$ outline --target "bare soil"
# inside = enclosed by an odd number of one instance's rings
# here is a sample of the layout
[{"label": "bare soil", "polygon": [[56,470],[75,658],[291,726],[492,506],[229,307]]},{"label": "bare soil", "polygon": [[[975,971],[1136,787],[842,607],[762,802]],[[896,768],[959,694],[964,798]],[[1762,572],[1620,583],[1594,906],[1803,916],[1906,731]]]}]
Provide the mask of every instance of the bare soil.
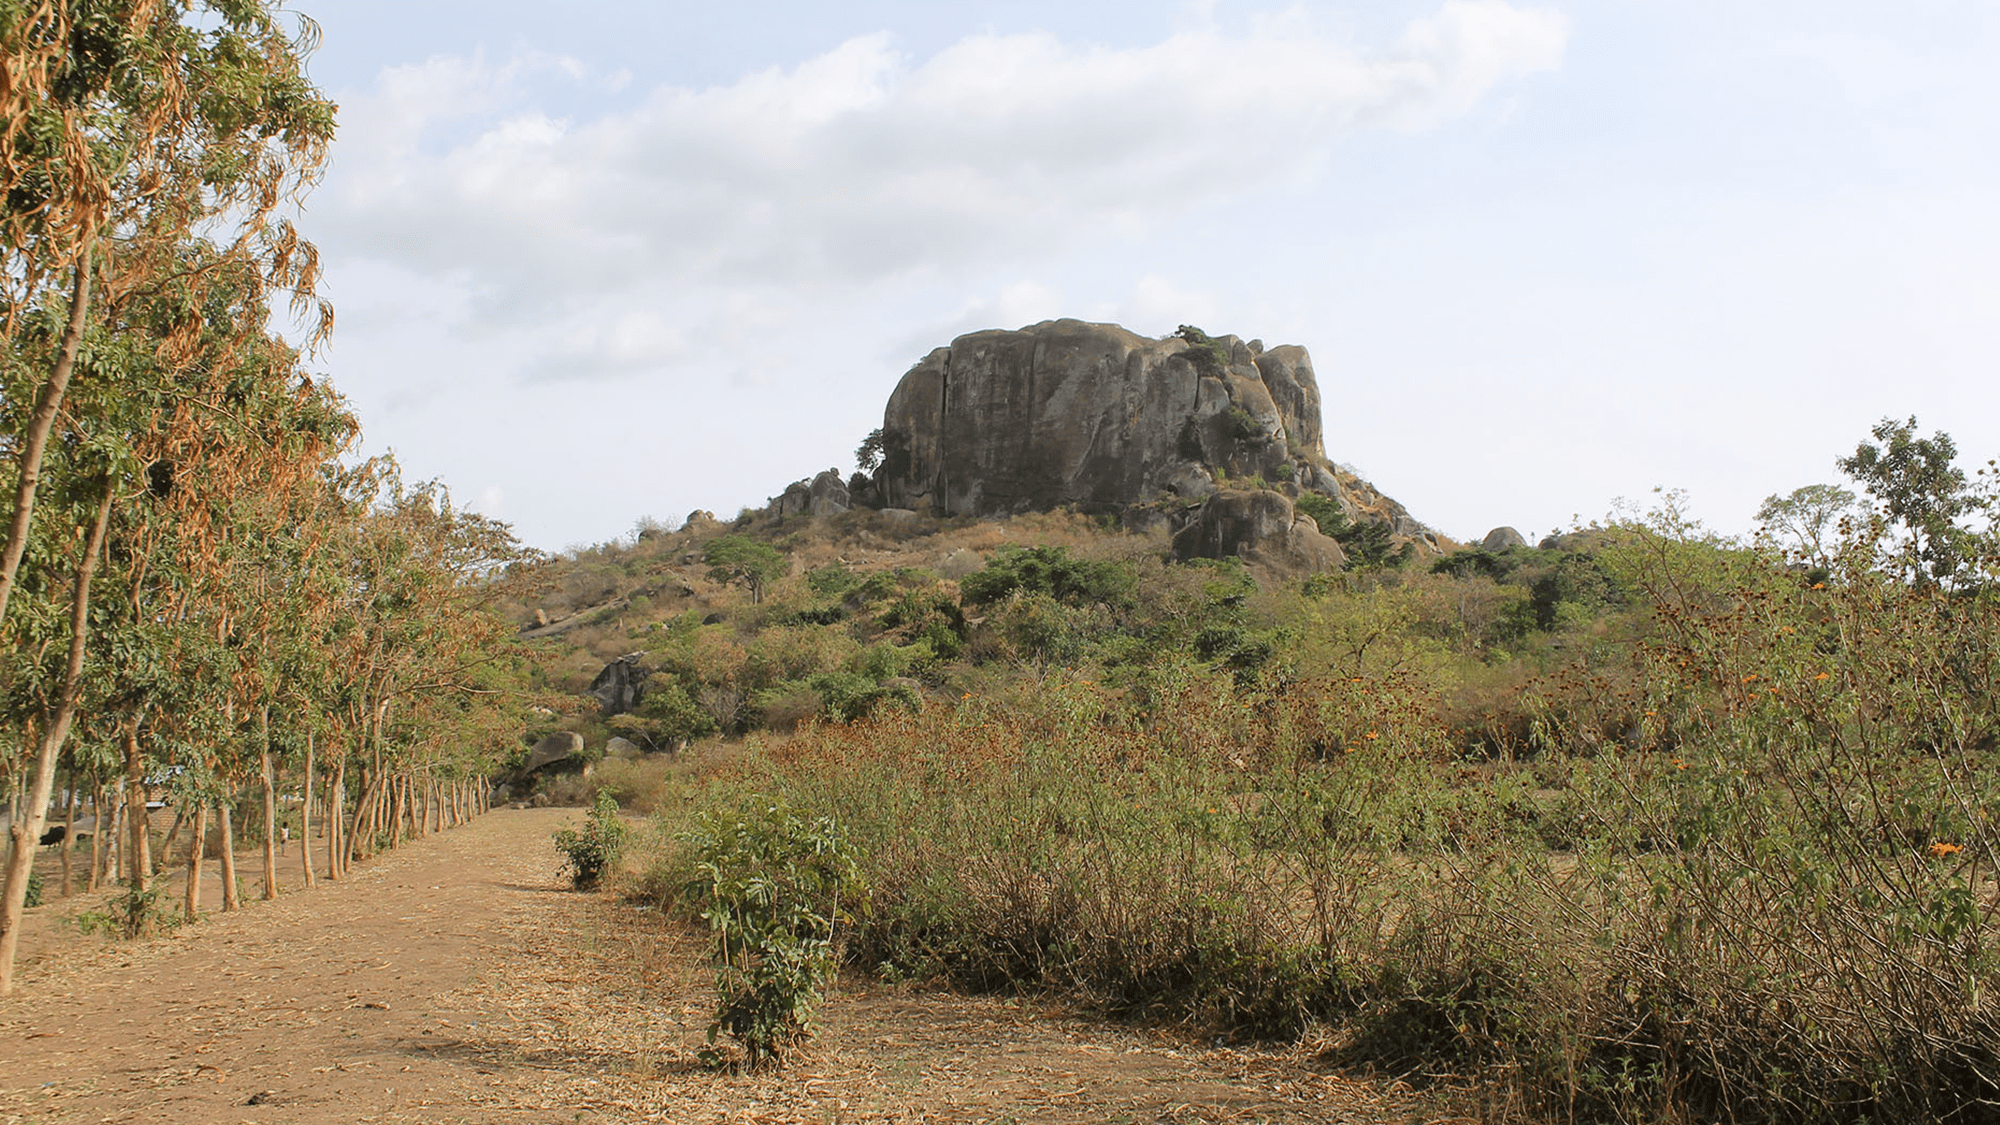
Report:
[{"label": "bare soil", "polygon": [[728,1076],[698,1063],[711,999],[700,933],[611,898],[566,891],[548,838],[574,810],[502,810],[356,867],[347,880],[224,913],[160,939],[132,943],[84,937],[44,920],[31,931],[15,996],[0,1001],[0,1122],[452,1123],[523,1122],[1336,1122],[1375,1125],[1423,1120],[1422,1103],[1396,1088],[1327,1072],[1305,1051],[1237,1050],[1203,1045],[1168,1031],[1106,1025],[1042,1004],[849,981],[825,1008],[818,1040],[781,1072]]}]

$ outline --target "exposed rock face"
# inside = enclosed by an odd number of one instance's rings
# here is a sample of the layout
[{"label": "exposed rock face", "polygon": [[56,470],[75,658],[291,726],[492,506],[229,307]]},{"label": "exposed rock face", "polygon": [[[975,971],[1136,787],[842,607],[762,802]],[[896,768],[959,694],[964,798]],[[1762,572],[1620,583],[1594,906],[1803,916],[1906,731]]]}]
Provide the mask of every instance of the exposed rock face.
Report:
[{"label": "exposed rock face", "polygon": [[1526,541],[1519,531],[1510,526],[1502,526],[1491,529],[1480,542],[1480,548],[1485,551],[1496,553],[1512,548],[1526,546]]},{"label": "exposed rock face", "polygon": [[1298,513],[1290,499],[1272,490],[1220,490],[1203,505],[1198,518],[1173,538],[1175,553],[1180,559],[1237,557],[1287,573],[1313,573],[1338,568],[1344,561],[1344,553],[1338,542],[1321,533],[1311,517]]},{"label": "exposed rock face", "polygon": [[1257,354],[1234,336],[1214,340],[1228,360],[1188,354],[1192,346],[1180,338],[1150,339],[1116,326],[1064,319],[1017,330],[970,333],[931,353],[904,376],[884,412],[884,464],[877,478],[887,504],[957,516],[1013,514],[1070,505],[1109,511],[1166,494],[1199,495],[1218,467],[1237,477],[1260,473],[1276,480],[1281,463],[1323,458],[1319,428],[1319,391],[1306,350],[1289,346]]},{"label": "exposed rock face", "polygon": [[[1290,502],[1307,491],[1334,497],[1350,519],[1383,524],[1425,553],[1442,553],[1444,544],[1397,503],[1327,460],[1323,447],[1320,388],[1308,352],[1297,346],[1266,347],[1234,337],[1150,339],[1112,325],[1063,319],[1012,331],[976,331],[930,353],[903,377],[885,409],[881,466],[862,493],[871,504],[948,516],[999,516],[1071,506],[1086,512],[1117,513],[1129,529],[1170,535],[1182,558],[1239,555],[1290,573],[1341,565],[1342,548]],[[1261,478],[1265,487],[1243,487],[1250,478]]]},{"label": "exposed rock face", "polygon": [[524,777],[581,754],[584,748],[583,738],[575,732],[557,732],[543,738],[532,750],[520,771]]},{"label": "exposed rock face", "polygon": [[790,485],[781,496],[770,503],[779,516],[795,515],[826,516],[849,511],[852,505],[848,486],[837,469],[829,469],[808,480],[800,480]]},{"label": "exposed rock face", "polygon": [[590,684],[589,692],[600,701],[602,715],[607,716],[628,712],[636,708],[644,695],[643,684],[649,672],[640,665],[645,653],[635,652],[620,657],[606,665]]},{"label": "exposed rock face", "polygon": [[829,469],[817,475],[812,481],[809,492],[808,513],[814,516],[833,515],[848,511],[852,505],[847,484],[837,469]]}]

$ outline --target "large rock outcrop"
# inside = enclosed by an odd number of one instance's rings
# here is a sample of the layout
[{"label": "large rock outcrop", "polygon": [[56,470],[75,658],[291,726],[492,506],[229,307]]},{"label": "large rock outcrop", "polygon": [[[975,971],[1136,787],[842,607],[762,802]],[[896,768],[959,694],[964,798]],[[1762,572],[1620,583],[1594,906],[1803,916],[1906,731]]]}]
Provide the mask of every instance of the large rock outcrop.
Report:
[{"label": "large rock outcrop", "polygon": [[1306,349],[1291,346],[1269,349],[1227,335],[1204,345],[1176,337],[1149,339],[1118,326],[1064,319],[1015,330],[970,333],[933,352],[906,374],[889,401],[884,420],[884,460],[876,477],[885,505],[953,515],[1005,515],[1069,505],[1107,511],[1168,495],[1198,497],[1212,490],[1217,473],[1276,481],[1297,478],[1322,461],[1318,387]]},{"label": "large rock outcrop", "polygon": [[1330,463],[1323,448],[1320,387],[1306,349],[1190,333],[1155,340],[1112,325],[1063,318],[1022,329],[973,332],[931,352],[903,377],[885,409],[879,468],[862,493],[870,504],[956,516],[999,516],[1071,506],[1087,512],[1118,513],[1127,528],[1172,535],[1175,553],[1183,558],[1238,556],[1294,573],[1340,566],[1343,548],[1291,503],[1308,490],[1334,498],[1350,520],[1386,524],[1395,537],[1429,554],[1443,550],[1439,538],[1367,483]]}]

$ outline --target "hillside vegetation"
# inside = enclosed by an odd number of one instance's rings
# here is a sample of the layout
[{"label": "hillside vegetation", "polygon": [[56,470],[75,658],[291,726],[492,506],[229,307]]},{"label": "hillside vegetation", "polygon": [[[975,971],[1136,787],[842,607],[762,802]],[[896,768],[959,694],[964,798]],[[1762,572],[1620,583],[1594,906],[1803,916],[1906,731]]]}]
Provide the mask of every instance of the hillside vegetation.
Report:
[{"label": "hillside vegetation", "polygon": [[1826,485],[1771,499],[1757,543],[1723,540],[1687,519],[1675,498],[1547,544],[1277,582],[1227,563],[1165,564],[1155,542],[1062,514],[976,524],[855,512],[819,522],[748,516],[579,552],[562,564],[561,595],[518,615],[583,613],[536,631],[571,649],[552,686],[582,691],[606,658],[639,652],[648,690],[633,712],[582,718],[593,747],[612,734],[679,754],[603,762],[590,784],[666,817],[647,892],[716,912],[717,823],[760,837],[765,870],[785,872],[785,855],[850,855],[857,869],[839,904],[797,891],[850,965],[893,979],[927,976],[969,988],[1058,992],[1109,1012],[1192,1023],[1218,1034],[1314,1038],[1331,1060],[1446,1083],[1486,1117],[1570,1120],[1986,1120],[2000,1087],[1996,1058],[1994,818],[2000,807],[1991,477],[1917,473],[1950,466],[1949,438],[1917,439],[1913,423],[1887,423],[1844,464],[1877,505]]}]

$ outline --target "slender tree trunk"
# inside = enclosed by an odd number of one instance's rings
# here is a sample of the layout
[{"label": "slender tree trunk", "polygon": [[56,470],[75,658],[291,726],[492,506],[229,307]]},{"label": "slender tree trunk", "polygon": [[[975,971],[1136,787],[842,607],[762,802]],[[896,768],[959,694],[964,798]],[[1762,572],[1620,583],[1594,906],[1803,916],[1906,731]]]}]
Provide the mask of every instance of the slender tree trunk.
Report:
[{"label": "slender tree trunk", "polygon": [[231,800],[225,799],[218,802],[220,829],[220,862],[223,885],[223,908],[226,913],[240,909],[234,858],[234,844]]},{"label": "slender tree trunk", "polygon": [[303,872],[303,885],[308,888],[314,887],[317,881],[312,859],[312,849],[311,845],[314,808],[315,772],[314,740],[312,734],[307,734],[300,831],[301,857]]},{"label": "slender tree trunk", "polygon": [[60,849],[61,874],[60,897],[68,898],[74,891],[72,871],[72,849],[75,833],[77,806],[77,768],[73,761],[68,776],[64,829]]},{"label": "slender tree trunk", "polygon": [[[114,489],[108,478],[78,572],[72,602],[70,641],[63,682],[53,715],[44,724],[25,821],[18,817],[9,824],[15,842],[7,873],[4,897],[0,897],[0,995],[9,994],[28,880],[44,829],[57,763],[78,704],[88,627],[89,592],[109,520]],[[87,262],[79,264],[85,275],[81,296],[87,297]],[[68,345],[73,359],[74,344]]]},{"label": "slender tree trunk", "polygon": [[337,766],[335,774],[330,780],[327,815],[327,877],[331,880],[338,880],[345,874],[345,865],[341,862],[344,841],[343,830],[344,786],[345,762],[341,761]]},{"label": "slender tree trunk", "polygon": [[274,768],[269,736],[269,706],[260,707],[260,731],[262,738],[260,765],[260,779],[263,801],[263,824],[264,900],[274,899],[278,893],[277,858],[276,849],[279,830],[274,775]]},{"label": "slender tree trunk", "polygon": [[113,791],[107,840],[106,875],[113,882],[123,882],[126,877],[126,860],[125,853],[129,850],[124,843],[127,837],[126,816],[125,782],[120,778]]},{"label": "slender tree trunk", "polygon": [[93,893],[101,886],[103,879],[104,862],[107,857],[106,834],[109,827],[106,810],[106,788],[100,776],[93,769],[93,792],[92,809],[93,829],[91,837],[91,864],[86,890]]},{"label": "slender tree trunk", "polygon": [[406,795],[402,778],[392,779],[391,788],[393,795],[393,810],[390,818],[389,839],[389,846],[393,848],[399,845],[406,808]]},{"label": "slender tree trunk", "polygon": [[143,761],[137,734],[140,718],[135,715],[126,726],[123,733],[127,775],[123,804],[129,841],[123,860],[124,875],[135,894],[142,894],[147,888],[151,870],[149,817],[147,808]]},{"label": "slender tree trunk", "polygon": [[183,918],[189,923],[198,922],[200,914],[201,883],[208,833],[208,807],[205,802],[196,806],[193,818],[193,838],[190,843],[186,883],[183,899]]},{"label": "slender tree trunk", "polygon": [[78,253],[67,321],[50,378],[41,388],[26,432],[21,440],[20,467],[14,509],[5,544],[0,551],[0,623],[4,623],[10,597],[27,544],[45,448],[59,415],[73,371],[90,304],[91,267],[94,233],[85,233]]},{"label": "slender tree trunk", "polygon": [[354,858],[363,858],[357,850],[361,845],[361,839],[365,831],[373,796],[373,785],[368,767],[363,766],[361,780],[361,795],[356,803],[349,827],[348,836],[344,849],[345,861],[350,863]]}]

